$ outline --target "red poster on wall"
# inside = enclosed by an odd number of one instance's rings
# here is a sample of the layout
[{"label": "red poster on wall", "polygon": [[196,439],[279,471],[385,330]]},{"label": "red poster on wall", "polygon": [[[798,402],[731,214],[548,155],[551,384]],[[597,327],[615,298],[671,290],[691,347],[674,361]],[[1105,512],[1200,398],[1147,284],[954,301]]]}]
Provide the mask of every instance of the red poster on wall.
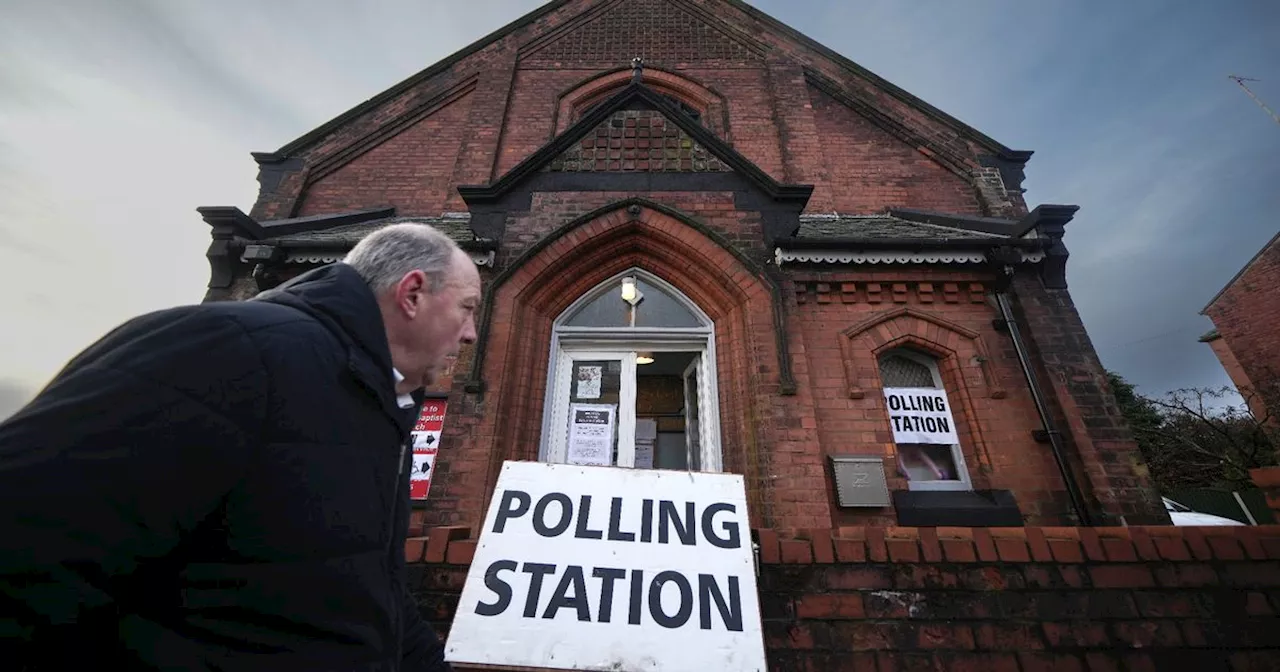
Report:
[{"label": "red poster on wall", "polygon": [[413,439],[413,465],[410,477],[410,498],[416,500],[425,500],[428,496],[447,407],[447,401],[442,399],[428,399],[423,404],[421,413],[412,433]]}]

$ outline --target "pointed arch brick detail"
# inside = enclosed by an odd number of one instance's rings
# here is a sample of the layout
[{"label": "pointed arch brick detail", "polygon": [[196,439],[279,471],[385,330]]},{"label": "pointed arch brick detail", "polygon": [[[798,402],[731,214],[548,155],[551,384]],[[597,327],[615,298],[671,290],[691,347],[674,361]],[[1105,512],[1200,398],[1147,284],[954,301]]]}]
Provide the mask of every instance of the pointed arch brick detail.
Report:
[{"label": "pointed arch brick detail", "polygon": [[[489,493],[504,460],[532,460],[538,458],[547,386],[554,320],[580,296],[629,268],[642,268],[672,285],[695,303],[714,321],[717,377],[720,391],[721,445],[725,470],[746,476],[752,513],[763,522],[770,519],[771,486],[768,479],[769,411],[776,395],[795,393],[786,346],[778,283],[761,267],[697,221],[667,206],[639,198],[623,200],[568,223],[535,245],[491,282],[486,292],[486,310],[467,391],[483,392],[484,417],[471,430],[477,454],[456,457],[450,467],[484,474],[485,488],[467,489],[468,479],[452,477],[442,482],[445,497],[475,497],[477,492]],[[482,513],[486,502],[459,502],[473,513]]]},{"label": "pointed arch brick detail", "polygon": [[759,265],[719,233],[680,210],[645,198],[633,197],[607,205],[580,216],[551,232],[527,250],[514,262],[495,277],[485,289],[484,312],[480,326],[475,358],[465,388],[468,393],[482,394],[485,388],[484,379],[485,354],[494,317],[495,301],[498,293],[515,275],[528,272],[525,267],[547,263],[536,259],[549,247],[555,248],[562,257],[566,252],[581,253],[577,246],[590,236],[591,226],[606,222],[616,222],[618,217],[630,217],[633,222],[641,221],[640,216],[650,212],[652,217],[662,216],[691,230],[682,235],[691,237],[689,249],[701,251],[716,248],[734,260],[722,267],[727,271],[734,262],[740,267],[734,278],[747,274],[757,279],[769,296],[771,305],[768,312],[772,317],[772,328],[775,338],[778,367],[778,392],[784,395],[795,395],[796,387],[790,359],[789,339],[786,331],[785,304],[776,270]]},{"label": "pointed arch brick detail", "polygon": [[[727,104],[723,95],[714,89],[687,75],[645,65],[642,75],[642,83],[658,93],[671,96],[698,110],[708,128],[727,141],[730,139],[730,124]],[[559,94],[552,124],[552,138],[564,132],[576,121],[581,110],[608,99],[632,82],[632,70],[629,66],[610,70],[588,77]]]},{"label": "pointed arch brick detail", "polygon": [[[878,361],[881,355],[891,350],[906,347],[925,353],[935,358],[953,408],[962,450],[966,451],[966,459],[980,468],[970,474],[976,489],[981,487],[991,466],[990,452],[978,418],[976,399],[984,397],[999,399],[1007,394],[991,371],[988,350],[980,334],[929,312],[903,307],[875,315],[842,331],[838,335],[850,398],[865,400],[867,388],[882,389]],[[888,414],[878,394],[871,402],[887,420]]]},{"label": "pointed arch brick detail", "polygon": [[906,335],[913,335],[923,343],[925,351],[954,353],[953,345],[962,341],[971,342],[978,375],[978,389],[991,398],[1004,398],[1007,393],[995,377],[990,365],[988,350],[981,335],[967,328],[938,316],[921,310],[904,307],[878,314],[841,332],[840,345],[845,365],[850,398],[863,398],[866,394],[858,382],[858,374],[852,359],[857,346],[871,344],[877,353],[889,347],[884,344]]}]

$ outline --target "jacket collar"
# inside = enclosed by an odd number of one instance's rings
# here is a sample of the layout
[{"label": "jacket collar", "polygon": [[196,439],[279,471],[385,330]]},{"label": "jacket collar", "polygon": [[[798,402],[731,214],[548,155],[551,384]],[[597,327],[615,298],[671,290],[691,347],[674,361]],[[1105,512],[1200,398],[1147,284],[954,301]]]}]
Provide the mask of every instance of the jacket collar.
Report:
[{"label": "jacket collar", "polygon": [[394,372],[386,331],[376,297],[362,277],[349,265],[339,262],[307,272],[276,288],[263,293],[252,299],[289,306],[306,313],[318,321],[343,342],[347,349],[349,369],[367,390],[379,399],[384,410],[401,428],[411,425],[412,417],[406,422],[407,411],[401,409],[395,391]]},{"label": "jacket collar", "polygon": [[350,266],[344,263],[335,263],[305,273],[276,288],[260,294],[254,299],[287,305],[307,313],[323,323],[328,329],[350,345],[360,349],[390,376],[392,364],[388,341],[380,310],[375,296],[362,277]]}]

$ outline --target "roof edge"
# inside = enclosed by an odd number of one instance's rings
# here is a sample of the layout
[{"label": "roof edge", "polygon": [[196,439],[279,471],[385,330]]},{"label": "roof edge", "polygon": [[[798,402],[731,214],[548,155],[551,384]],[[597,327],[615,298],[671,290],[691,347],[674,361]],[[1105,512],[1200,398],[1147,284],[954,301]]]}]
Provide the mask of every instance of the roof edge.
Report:
[{"label": "roof edge", "polygon": [[1033,230],[1045,229],[1043,233],[1047,235],[1060,237],[1066,225],[1073,220],[1075,214],[1081,207],[1074,205],[1048,204],[1042,204],[1037,206],[1019,221],[1015,230],[1011,235],[1021,238]]},{"label": "roof edge", "polygon": [[318,140],[349,121],[371,110],[424,81],[446,70],[465,58],[481,50],[504,37],[569,3],[572,0],[552,0],[473,42],[441,60],[410,76],[351,108],[283,146],[274,152],[251,152],[253,158],[259,163],[273,163],[283,160],[295,152]]},{"label": "roof edge", "polygon": [[811,48],[838,65],[880,87],[895,98],[922,111],[932,118],[961,132],[1007,160],[1024,163],[1031,157],[1033,150],[1014,150],[986,135],[970,125],[935,107],[844,56],[759,9],[752,6],[742,0],[723,0],[727,3],[754,18],[776,29],[785,35]]},{"label": "roof edge", "polygon": [[396,208],[392,206],[366,209],[341,213],[313,215],[311,216],[258,222],[268,238],[292,235],[392,217],[396,216]]},{"label": "roof edge", "polygon": [[1018,222],[1001,218],[982,217],[907,208],[891,208],[887,211],[891,216],[918,223],[990,234],[997,234],[1011,236],[1017,229]]},{"label": "roof edge", "polygon": [[1262,255],[1280,240],[1280,232],[1277,232],[1274,236],[1255,253],[1210,300],[1198,314],[1205,315],[1210,308],[1218,301],[1225,292],[1233,286]]},{"label": "roof edge", "polygon": [[[348,241],[303,241],[276,240],[272,241],[264,241],[265,244],[287,250],[329,250],[348,251],[353,248],[355,244]],[[462,249],[469,252],[473,251],[482,252],[498,250],[499,244],[496,240],[484,238],[475,238],[466,240],[453,240]]]},{"label": "roof edge", "polygon": [[[453,66],[460,61],[567,4],[572,0],[553,0],[508,23],[422,70],[406,78],[284,145],[273,152],[250,152],[258,164],[278,163],[348,122]],[[939,109],[765,12],[740,0],[723,0],[730,5],[812,49],[847,70],[881,88],[897,99],[920,110],[930,117],[963,133],[1003,158],[1024,164],[1032,154],[1032,150],[1014,150],[979,131],[974,127]]]},{"label": "roof edge", "polygon": [[257,221],[236,206],[203,206],[195,208],[202,217],[203,221],[213,228],[215,236],[228,233],[252,240],[260,240],[265,237],[265,231]]}]

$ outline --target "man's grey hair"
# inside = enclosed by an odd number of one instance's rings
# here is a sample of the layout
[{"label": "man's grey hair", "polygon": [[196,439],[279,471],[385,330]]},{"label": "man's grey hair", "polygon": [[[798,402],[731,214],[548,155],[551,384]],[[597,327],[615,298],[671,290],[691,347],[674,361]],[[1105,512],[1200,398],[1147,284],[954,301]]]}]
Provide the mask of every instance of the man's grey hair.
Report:
[{"label": "man's grey hair", "polygon": [[405,222],[387,226],[363,238],[347,255],[344,262],[354,268],[375,293],[379,294],[395,285],[409,272],[420,269],[430,280],[429,292],[435,292],[446,282],[455,252],[459,247],[453,240],[433,227],[423,223]]}]

